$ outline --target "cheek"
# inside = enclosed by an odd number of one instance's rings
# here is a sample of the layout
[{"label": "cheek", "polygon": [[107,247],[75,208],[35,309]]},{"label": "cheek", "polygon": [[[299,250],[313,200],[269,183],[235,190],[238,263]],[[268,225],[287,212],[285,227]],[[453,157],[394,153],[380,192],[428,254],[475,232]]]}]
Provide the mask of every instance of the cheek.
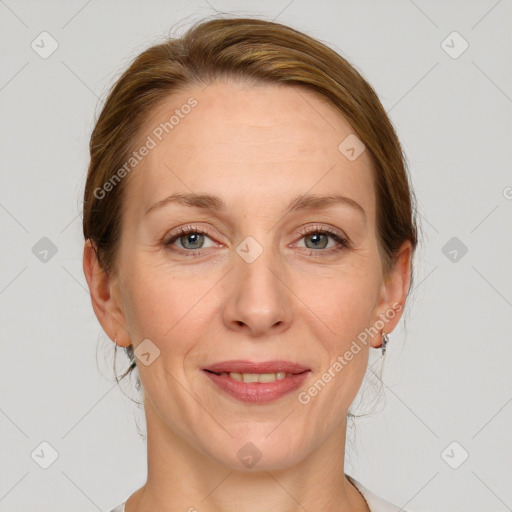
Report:
[{"label": "cheek", "polygon": [[[127,320],[134,343],[138,344],[141,340],[148,338],[160,346],[161,350],[165,349],[165,344],[171,340],[176,351],[181,347],[185,350],[186,340],[194,338],[194,329],[199,329],[201,323],[198,317],[204,309],[209,300],[208,292],[215,285],[216,279],[211,275],[193,275],[182,270],[159,265],[153,266],[148,262],[137,267],[132,267],[126,287]],[[184,328],[188,336],[183,337]]]},{"label": "cheek", "polygon": [[320,285],[315,289],[315,308],[332,332],[338,343],[342,345],[352,340],[363,330],[371,324],[378,298],[379,282],[377,273],[370,268],[353,268],[349,271],[340,273]]},{"label": "cheek", "polygon": [[353,336],[362,328],[366,327],[372,316],[372,307],[374,291],[372,286],[362,287],[360,282],[358,285],[350,286],[346,282],[344,288],[333,301],[337,299],[336,315],[339,320],[339,329],[346,334]]}]

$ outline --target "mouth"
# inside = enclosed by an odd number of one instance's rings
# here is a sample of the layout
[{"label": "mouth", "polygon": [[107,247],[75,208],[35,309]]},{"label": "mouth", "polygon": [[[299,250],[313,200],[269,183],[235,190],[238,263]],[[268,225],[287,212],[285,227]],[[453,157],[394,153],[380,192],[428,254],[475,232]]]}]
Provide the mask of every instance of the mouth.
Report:
[{"label": "mouth", "polygon": [[246,361],[227,361],[211,365],[203,370],[207,377],[222,391],[242,402],[262,404],[276,400],[294,391],[300,387],[311,371],[307,366],[287,361],[272,361],[257,363]]},{"label": "mouth", "polygon": [[254,374],[271,374],[282,373],[295,375],[310,370],[310,368],[302,364],[294,362],[282,360],[277,360],[261,362],[254,362],[243,360],[232,360],[212,364],[203,369],[217,374],[225,373]]}]

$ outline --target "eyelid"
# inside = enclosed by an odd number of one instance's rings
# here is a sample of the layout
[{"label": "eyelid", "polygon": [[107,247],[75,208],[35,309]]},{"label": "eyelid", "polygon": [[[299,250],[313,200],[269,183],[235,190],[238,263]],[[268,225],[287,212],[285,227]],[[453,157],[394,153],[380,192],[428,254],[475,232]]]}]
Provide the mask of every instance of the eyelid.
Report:
[{"label": "eyelid", "polygon": [[352,244],[348,236],[342,231],[338,229],[328,225],[312,224],[297,230],[297,234],[304,236],[315,233],[325,233],[339,239],[348,247]]},{"label": "eyelid", "polygon": [[200,224],[186,224],[188,225],[181,226],[166,233],[162,239],[163,241],[172,239],[177,236],[182,236],[183,234],[187,234],[191,232],[195,233],[197,232],[208,236],[213,238],[212,230],[206,227],[204,227]]},{"label": "eyelid", "polygon": [[[166,233],[162,239],[162,243],[165,245],[171,244],[169,243],[178,239],[182,236],[184,236],[190,233],[198,233],[207,237],[220,244],[221,243],[214,240],[214,236],[208,229],[203,227],[200,225],[185,225],[187,226],[182,226],[170,232]],[[190,250],[186,252],[192,252]]]}]

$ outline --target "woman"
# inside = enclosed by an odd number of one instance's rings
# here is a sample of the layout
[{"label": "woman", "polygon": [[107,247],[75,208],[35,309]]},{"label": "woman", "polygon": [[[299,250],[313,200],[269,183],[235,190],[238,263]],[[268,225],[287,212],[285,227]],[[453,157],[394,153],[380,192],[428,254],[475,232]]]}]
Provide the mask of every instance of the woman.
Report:
[{"label": "woman", "polygon": [[129,354],[132,363],[127,373],[137,368],[144,393],[148,451],[148,481],[117,508],[115,512],[163,511],[390,511],[399,509],[380,499],[343,471],[348,410],[364,379],[370,348],[384,348],[401,316],[411,281],[411,263],[417,241],[413,201],[402,151],[392,125],[372,88],[346,60],[313,38],[280,24],[250,19],[217,19],[195,25],[182,37],[151,47],[138,56],[113,87],[94,129],[90,143],[91,159],[84,196],[84,269],[94,310],[106,334]]}]

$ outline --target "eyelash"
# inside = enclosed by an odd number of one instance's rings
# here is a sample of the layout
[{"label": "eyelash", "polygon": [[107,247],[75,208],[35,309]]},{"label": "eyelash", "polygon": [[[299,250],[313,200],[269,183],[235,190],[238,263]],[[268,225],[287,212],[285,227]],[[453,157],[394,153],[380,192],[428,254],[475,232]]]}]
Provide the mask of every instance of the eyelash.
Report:
[{"label": "eyelash", "polygon": [[336,241],[339,245],[333,248],[321,250],[321,249],[314,250],[314,249],[309,250],[308,255],[315,257],[320,257],[327,256],[345,249],[349,248],[350,246],[348,239],[339,234],[334,230],[330,228],[317,226],[313,226],[306,229],[298,230],[297,233],[304,237],[313,234],[324,234],[329,236]]},{"label": "eyelash", "polygon": [[[350,247],[348,239],[340,235],[335,231],[329,228],[316,226],[314,226],[307,229],[296,231],[303,237],[313,234],[327,234],[339,244],[337,247],[326,250],[317,249],[319,250],[310,249],[308,254],[309,256],[320,257],[334,253]],[[172,244],[181,237],[191,233],[205,235],[212,238],[208,232],[198,227],[191,226],[181,227],[178,233],[174,234],[164,242],[164,246],[171,248]],[[186,256],[197,256],[201,255],[200,250],[196,251],[176,248],[172,248],[173,251]]]}]

